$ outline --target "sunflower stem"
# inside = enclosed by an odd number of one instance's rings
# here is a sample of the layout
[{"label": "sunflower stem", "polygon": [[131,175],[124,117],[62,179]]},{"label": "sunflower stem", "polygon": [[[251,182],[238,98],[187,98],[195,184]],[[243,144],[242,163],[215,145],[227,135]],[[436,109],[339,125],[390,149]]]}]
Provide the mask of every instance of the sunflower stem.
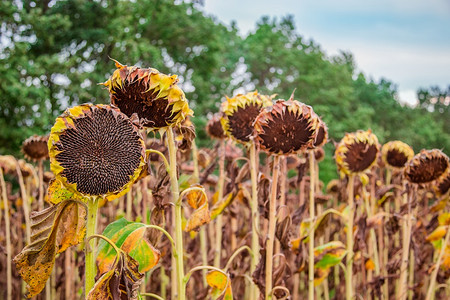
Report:
[{"label": "sunflower stem", "polygon": [[16,170],[18,177],[19,184],[21,196],[22,197],[23,209],[25,221],[26,231],[26,239],[27,245],[30,244],[31,230],[29,217],[30,215],[30,205],[28,195],[26,191],[24,182],[22,174],[20,167],[18,163],[16,163]]},{"label": "sunflower stem", "polygon": [[38,163],[38,167],[39,185],[39,191],[38,206],[38,210],[41,211],[44,209],[44,192],[43,173],[43,159],[39,159]]},{"label": "sunflower stem", "polygon": [[5,220],[6,242],[6,250],[7,262],[6,260],[7,268],[6,272],[7,280],[7,300],[11,300],[12,298],[12,254],[11,238],[10,227],[9,208],[6,189],[6,184],[4,178],[3,170],[0,166],[0,179],[2,194],[3,202],[5,213]]},{"label": "sunflower stem", "polygon": [[[251,258],[250,277],[256,269],[256,267],[260,259],[260,249],[258,232],[260,224],[258,209],[258,194],[257,189],[258,181],[257,183],[258,167],[256,163],[257,154],[255,142],[252,139],[250,146],[250,169],[252,192],[252,196],[250,204],[251,210],[252,230],[251,245],[251,249],[253,254]],[[252,284],[250,288],[250,299],[258,299],[258,289],[256,285]]]},{"label": "sunflower stem", "polygon": [[[96,269],[95,259],[95,255],[96,245],[94,240],[87,242],[90,245],[85,245],[85,295],[87,296],[93,287],[95,283]],[[86,232],[86,239],[94,235],[96,230],[97,218],[98,204],[99,200],[95,198],[93,199],[88,199],[87,203],[88,209],[87,221]]]},{"label": "sunflower stem", "polygon": [[181,201],[178,201],[179,197],[179,190],[177,174],[177,165],[176,148],[174,138],[173,130],[170,126],[167,130],[167,142],[169,153],[169,160],[170,170],[169,174],[171,182],[171,190],[175,214],[175,249],[172,253],[175,259],[176,269],[177,295],[177,299],[182,300],[186,300],[185,287],[183,280],[184,276],[184,266],[183,255],[184,251],[183,244],[182,217],[182,208]]},{"label": "sunflower stem", "polygon": [[314,300],[314,243],[315,209],[314,197],[315,181],[315,165],[314,161],[315,161],[314,151],[310,149],[309,154],[309,159],[310,179],[309,188],[310,186],[309,193],[309,212],[311,223],[311,228],[309,236],[308,248],[309,252],[308,267],[308,300]]},{"label": "sunflower stem", "polygon": [[273,270],[273,257],[274,243],[276,223],[276,210],[277,194],[278,178],[280,166],[280,156],[276,155],[273,161],[272,183],[271,190],[271,194],[269,202],[270,207],[269,212],[269,224],[268,233],[266,241],[266,261],[265,292],[265,299],[269,300],[272,299],[272,290],[273,280],[272,276]]},{"label": "sunflower stem", "polygon": [[345,279],[346,285],[346,300],[352,300],[354,295],[353,286],[353,260],[354,256],[353,249],[353,230],[354,208],[354,175],[348,175],[348,181],[347,190],[349,206],[349,213],[347,221],[347,249],[346,266]]},{"label": "sunflower stem", "polygon": [[408,214],[404,217],[403,221],[402,240],[403,245],[402,246],[402,255],[400,271],[399,290],[398,288],[399,294],[396,299],[402,300],[406,299],[407,295],[407,290],[408,268],[408,263],[410,246],[411,234],[411,227],[412,223],[410,207],[408,196],[409,193],[403,193],[403,205],[408,204]]},{"label": "sunflower stem", "polygon": [[[215,228],[216,239],[215,240],[215,246],[214,267],[220,268],[222,248],[222,236],[223,218],[222,214],[219,214],[216,219]],[[217,190],[218,195],[217,200],[219,203],[223,197],[223,190],[225,178],[225,170],[224,166],[225,158],[225,141],[223,138],[220,142],[219,151],[219,178]]]}]

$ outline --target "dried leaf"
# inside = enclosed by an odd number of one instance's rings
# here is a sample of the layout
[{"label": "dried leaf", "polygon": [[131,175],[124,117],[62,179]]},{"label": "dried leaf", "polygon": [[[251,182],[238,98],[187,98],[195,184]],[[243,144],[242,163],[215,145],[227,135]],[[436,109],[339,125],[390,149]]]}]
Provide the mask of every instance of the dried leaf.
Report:
[{"label": "dried leaf", "polygon": [[[186,196],[188,203],[194,210],[187,221],[185,226],[184,231],[188,232],[191,231],[197,231],[201,226],[210,222],[211,218],[208,205],[208,201],[206,197],[205,193],[198,190],[193,190],[188,192]],[[195,187],[200,188],[204,188],[197,184]]]},{"label": "dried leaf", "polygon": [[224,211],[224,209],[230,205],[233,201],[238,200],[242,200],[245,196],[244,192],[241,188],[236,192],[232,192],[227,195],[221,199],[221,201],[216,202],[212,208],[211,211],[211,219],[213,220]]},{"label": "dried leaf", "polygon": [[139,272],[139,263],[129,255],[121,251],[115,258],[115,259],[109,270],[101,276],[87,296],[87,300],[95,300],[99,299],[112,300],[127,299],[134,300],[138,300],[138,290],[144,275]]},{"label": "dried leaf", "polygon": [[[147,228],[144,223],[130,222],[123,218],[122,218],[108,225],[104,230],[103,235],[108,238],[139,263],[139,272],[146,272],[152,269],[158,262],[160,258],[160,253],[150,242],[151,229]],[[98,246],[97,264],[99,276],[112,269],[116,259],[116,252],[113,247],[101,239]]]},{"label": "dried leaf", "polygon": [[281,222],[277,222],[276,227],[275,235],[279,241],[283,249],[288,249],[289,247],[290,230],[289,230],[292,224],[291,218],[288,214]]},{"label": "dried leaf", "polygon": [[216,299],[233,300],[233,297],[231,285],[231,279],[224,274],[218,271],[213,270],[213,271],[207,273],[206,278],[208,285],[212,287],[211,295],[212,299]]},{"label": "dried leaf", "polygon": [[45,286],[45,284],[51,273],[55,262],[55,258],[56,254],[61,253],[71,246],[79,244],[84,238],[86,227],[86,208],[82,203],[72,200],[65,200],[40,212],[33,212],[30,217],[31,219],[31,241],[14,259],[17,268],[19,273],[28,285],[27,288],[29,292],[28,297],[32,297],[40,293]]},{"label": "dried leaf", "polygon": [[198,231],[201,226],[210,222],[211,218],[210,213],[208,209],[208,204],[206,201],[204,204],[193,212],[187,221],[186,225],[184,229],[185,232],[194,231]]}]

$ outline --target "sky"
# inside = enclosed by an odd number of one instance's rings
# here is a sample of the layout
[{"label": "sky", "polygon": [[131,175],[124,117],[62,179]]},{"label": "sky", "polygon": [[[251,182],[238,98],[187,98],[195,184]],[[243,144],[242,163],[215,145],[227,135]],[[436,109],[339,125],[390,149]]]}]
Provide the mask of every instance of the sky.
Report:
[{"label": "sky", "polygon": [[399,100],[411,104],[417,101],[416,91],[422,87],[426,88],[435,85],[445,88],[450,84],[450,0],[280,0],[276,1],[272,0],[204,0],[204,10],[206,14],[216,16],[219,21],[229,25],[234,19],[243,36],[254,31],[256,22],[263,16],[280,17],[290,14],[294,16],[298,33],[307,39],[313,39],[328,56],[338,54],[340,50],[349,51],[354,55],[358,71],[377,81],[382,78],[388,79],[397,85]]}]

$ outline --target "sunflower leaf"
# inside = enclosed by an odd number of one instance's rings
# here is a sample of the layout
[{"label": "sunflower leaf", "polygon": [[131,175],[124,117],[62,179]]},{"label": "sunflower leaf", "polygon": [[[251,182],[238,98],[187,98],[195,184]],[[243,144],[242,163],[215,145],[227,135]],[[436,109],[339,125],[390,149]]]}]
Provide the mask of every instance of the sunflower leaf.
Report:
[{"label": "sunflower leaf", "polygon": [[[118,247],[128,254],[139,263],[139,272],[146,272],[152,269],[158,262],[160,258],[160,253],[150,242],[150,236],[151,230],[145,226],[145,224],[134,222],[130,222],[123,218],[122,218],[108,225],[104,230],[103,235],[111,240]],[[116,259],[116,252],[113,247],[103,240],[99,242],[97,260],[98,274],[101,275],[107,272],[111,269]]]},{"label": "sunflower leaf", "polygon": [[138,300],[138,290],[143,278],[144,274],[139,272],[139,263],[129,255],[122,251],[120,253],[116,255],[115,259],[109,270],[101,276],[87,296],[87,300],[102,299],[123,299]]},{"label": "sunflower leaf", "polygon": [[231,279],[223,273],[214,270],[206,274],[206,280],[208,285],[212,287],[211,295],[212,299],[216,299],[233,300],[233,297],[231,285]]},{"label": "sunflower leaf", "polygon": [[65,200],[40,212],[33,212],[31,215],[31,241],[14,259],[18,271],[21,276],[28,285],[27,287],[29,292],[28,297],[32,297],[40,293],[43,289],[47,280],[51,274],[55,261],[56,254],[61,253],[71,246],[79,244],[84,238],[86,227],[86,208],[82,203],[72,200]]}]

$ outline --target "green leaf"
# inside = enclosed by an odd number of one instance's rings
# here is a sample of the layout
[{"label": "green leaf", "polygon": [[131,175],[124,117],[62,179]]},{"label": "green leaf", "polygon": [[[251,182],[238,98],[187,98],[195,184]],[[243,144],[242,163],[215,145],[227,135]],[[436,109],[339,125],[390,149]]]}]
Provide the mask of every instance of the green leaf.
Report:
[{"label": "green leaf", "polygon": [[[158,262],[160,258],[160,252],[150,243],[149,238],[150,229],[148,229],[143,223],[130,222],[123,218],[122,218],[108,225],[104,230],[103,235],[110,239],[118,247],[128,254],[139,263],[139,272],[146,272],[152,269]],[[116,251],[105,241],[99,241],[97,260],[98,274],[102,274],[108,271],[114,263],[116,256]]]},{"label": "green leaf", "polygon": [[327,269],[336,265],[340,263],[347,253],[345,245],[339,241],[333,241],[320,246],[319,246],[314,249],[315,263],[315,268],[323,269]]}]

